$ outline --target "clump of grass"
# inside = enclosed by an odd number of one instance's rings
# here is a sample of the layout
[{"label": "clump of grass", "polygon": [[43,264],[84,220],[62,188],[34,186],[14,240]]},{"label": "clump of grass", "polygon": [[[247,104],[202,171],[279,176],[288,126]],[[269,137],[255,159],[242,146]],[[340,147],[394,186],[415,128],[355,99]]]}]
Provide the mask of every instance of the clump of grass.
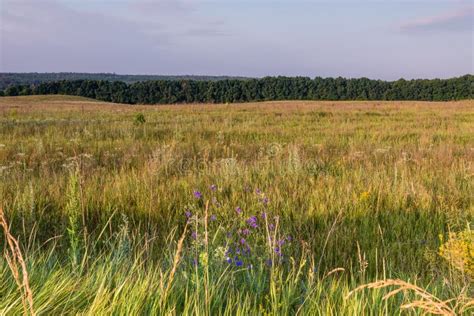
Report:
[{"label": "clump of grass", "polygon": [[33,297],[33,293],[30,287],[28,272],[18,241],[11,233],[7,220],[2,208],[0,206],[0,226],[3,230],[6,242],[6,246],[4,250],[4,256],[10,270],[21,294],[22,306],[23,306],[25,315],[36,315],[34,307]]},{"label": "clump of grass", "polygon": [[65,214],[67,214],[68,221],[67,232],[69,244],[68,251],[73,266],[77,268],[80,262],[81,242],[80,228],[81,224],[81,216],[82,212],[80,196],[80,182],[77,168],[75,168],[70,174],[66,193],[67,203],[65,207]]},{"label": "clump of grass", "polygon": [[170,290],[173,283],[174,279],[179,263],[181,259],[181,252],[182,254],[184,240],[186,236],[187,228],[187,223],[185,227],[183,230],[183,232],[177,244],[177,248],[173,259],[173,264],[171,269],[169,273],[168,279],[162,295],[162,302],[166,302]]},{"label": "clump of grass", "polygon": [[146,123],[146,119],[144,114],[142,113],[137,113],[135,116],[134,123],[137,125],[144,125],[142,124]]},{"label": "clump of grass", "polygon": [[349,293],[348,297],[358,291],[365,289],[379,289],[391,287],[395,287],[395,289],[383,296],[383,300],[386,300],[394,296],[399,293],[413,292],[416,298],[416,299],[400,305],[402,309],[419,309],[426,313],[437,315],[453,316],[460,315],[467,313],[474,308],[474,299],[470,298],[466,295],[466,288],[464,288],[458,296],[454,298],[443,300],[430,293],[426,290],[420,287],[405,281],[397,279],[387,279],[366,284],[358,287]]}]

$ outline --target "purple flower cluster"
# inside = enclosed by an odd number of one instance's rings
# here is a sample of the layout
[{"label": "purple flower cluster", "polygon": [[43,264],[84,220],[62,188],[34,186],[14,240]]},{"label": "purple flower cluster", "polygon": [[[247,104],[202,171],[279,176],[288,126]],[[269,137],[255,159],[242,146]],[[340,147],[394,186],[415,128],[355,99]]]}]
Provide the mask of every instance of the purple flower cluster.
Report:
[{"label": "purple flower cluster", "polygon": [[250,255],[251,251],[250,247],[247,243],[247,241],[243,238],[241,238],[238,244],[236,244],[233,248],[229,246],[226,251],[225,254],[226,258],[225,260],[228,264],[232,264],[233,263],[238,267],[242,267],[244,263],[244,257],[248,259]]},{"label": "purple flower cluster", "polygon": [[239,232],[243,235],[246,236],[250,234],[250,230],[246,228],[244,229],[243,229]]},{"label": "purple flower cluster", "polygon": [[258,228],[257,220],[256,216],[252,216],[246,220],[247,224],[252,228]]},{"label": "purple flower cluster", "polygon": [[[287,245],[292,241],[291,236],[283,237],[276,239],[279,234],[277,227],[278,217],[271,216],[271,212],[267,207],[269,199],[258,187],[255,191],[258,201],[263,204],[263,210],[259,212],[244,216],[244,212],[239,205],[235,209],[237,216],[230,226],[223,226],[218,219],[216,215],[211,213],[209,218],[211,222],[217,222],[208,227],[213,230],[216,224],[220,229],[224,227],[223,247],[218,247],[225,250],[215,250],[221,254],[223,262],[239,268],[244,267],[251,269],[256,262],[260,261],[271,267],[275,265],[284,263],[286,260],[287,251],[292,249]],[[196,219],[196,225],[203,225],[204,217],[200,216],[193,217],[193,213],[200,214],[192,208],[185,208],[185,215],[188,220]],[[203,247],[203,242],[197,239],[203,237],[198,233],[201,228],[198,228],[190,232],[194,247]],[[215,209],[222,206],[218,201],[219,194],[215,193],[211,193],[210,199],[211,207]],[[198,205],[202,208],[204,196],[199,190],[193,190],[193,197],[198,200]],[[218,192],[218,186],[214,184],[209,186],[210,192]],[[268,242],[274,246],[272,250],[274,253],[268,256]],[[267,256],[261,257],[266,252]],[[197,259],[193,264],[197,264]],[[269,230],[273,233],[268,234]]]}]

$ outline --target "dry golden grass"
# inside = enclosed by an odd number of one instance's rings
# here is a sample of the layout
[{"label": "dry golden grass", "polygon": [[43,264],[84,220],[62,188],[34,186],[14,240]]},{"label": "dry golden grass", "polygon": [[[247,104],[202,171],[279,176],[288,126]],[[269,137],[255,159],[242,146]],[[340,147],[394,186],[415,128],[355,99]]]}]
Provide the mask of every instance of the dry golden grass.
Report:
[{"label": "dry golden grass", "polygon": [[474,307],[474,298],[466,296],[467,287],[457,297],[445,300],[442,300],[420,287],[405,281],[401,280],[388,279],[370,283],[365,285],[359,286],[348,294],[347,298],[356,292],[366,289],[379,289],[391,287],[395,287],[395,289],[386,294],[382,299],[386,300],[394,296],[399,293],[413,292],[418,299],[404,303],[401,307],[403,309],[420,309],[425,314],[452,316],[461,315],[470,310]]},{"label": "dry golden grass", "polygon": [[33,316],[36,315],[34,308],[33,298],[33,294],[29,284],[28,270],[20,248],[18,240],[12,235],[5,215],[2,208],[0,206],[0,226],[3,230],[5,238],[7,244],[4,250],[4,257],[11,271],[20,292],[25,315],[29,314]]},{"label": "dry golden grass", "polygon": [[422,110],[429,110],[442,115],[453,111],[474,110],[474,100],[443,102],[411,101],[277,101],[225,104],[184,104],[162,105],[130,105],[104,102],[80,97],[56,95],[48,95],[46,96],[32,96],[4,97],[0,98],[0,112],[15,110],[24,113],[32,112],[49,111],[55,112],[60,111],[108,111],[126,112],[147,111],[162,111],[175,110],[180,112],[209,111],[239,112],[243,110],[257,110],[265,112],[276,112],[283,111],[282,116],[285,112],[322,110],[333,111],[362,110],[376,110],[382,113],[404,110],[411,112]]}]

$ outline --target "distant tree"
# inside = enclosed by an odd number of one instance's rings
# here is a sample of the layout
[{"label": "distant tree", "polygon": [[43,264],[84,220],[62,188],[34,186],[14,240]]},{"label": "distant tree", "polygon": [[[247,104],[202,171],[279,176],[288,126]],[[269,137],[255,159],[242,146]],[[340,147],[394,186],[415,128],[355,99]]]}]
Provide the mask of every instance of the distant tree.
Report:
[{"label": "distant tree", "polygon": [[21,87],[22,86],[16,87],[18,86],[12,86],[8,87],[5,91],[5,95],[8,96],[18,96],[19,94],[19,87]]},{"label": "distant tree", "polygon": [[17,90],[19,90],[18,94],[21,95],[25,96],[27,95],[31,95],[32,93],[32,88],[31,90],[30,86],[24,85],[26,86],[20,86],[22,87]]}]

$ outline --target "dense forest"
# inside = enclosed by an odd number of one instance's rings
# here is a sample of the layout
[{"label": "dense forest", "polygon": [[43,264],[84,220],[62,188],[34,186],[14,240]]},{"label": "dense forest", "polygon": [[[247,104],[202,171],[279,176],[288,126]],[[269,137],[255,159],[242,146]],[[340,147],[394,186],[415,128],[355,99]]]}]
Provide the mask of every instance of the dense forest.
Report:
[{"label": "dense forest", "polygon": [[473,99],[474,75],[466,75],[461,77],[449,79],[417,80],[401,80],[389,82],[364,78],[354,79],[317,77],[313,79],[305,77],[267,77],[260,79],[246,79],[202,80],[158,80],[129,83],[118,81],[94,80],[66,80],[15,86],[10,86],[0,93],[7,96],[47,94],[60,94],[80,96],[111,102],[135,104],[180,103],[191,103],[206,102],[217,103],[280,100],[416,100],[439,101],[467,99]]},{"label": "dense forest", "polygon": [[141,81],[158,80],[192,80],[203,81],[201,80],[211,81],[229,79],[247,79],[243,77],[219,76],[208,76],[186,75],[181,76],[177,75],[125,75],[110,73],[80,73],[63,72],[59,73],[0,73],[0,90],[3,90],[10,86],[21,85],[28,85],[54,81],[69,80],[89,80],[120,81],[128,83],[132,83]]}]

